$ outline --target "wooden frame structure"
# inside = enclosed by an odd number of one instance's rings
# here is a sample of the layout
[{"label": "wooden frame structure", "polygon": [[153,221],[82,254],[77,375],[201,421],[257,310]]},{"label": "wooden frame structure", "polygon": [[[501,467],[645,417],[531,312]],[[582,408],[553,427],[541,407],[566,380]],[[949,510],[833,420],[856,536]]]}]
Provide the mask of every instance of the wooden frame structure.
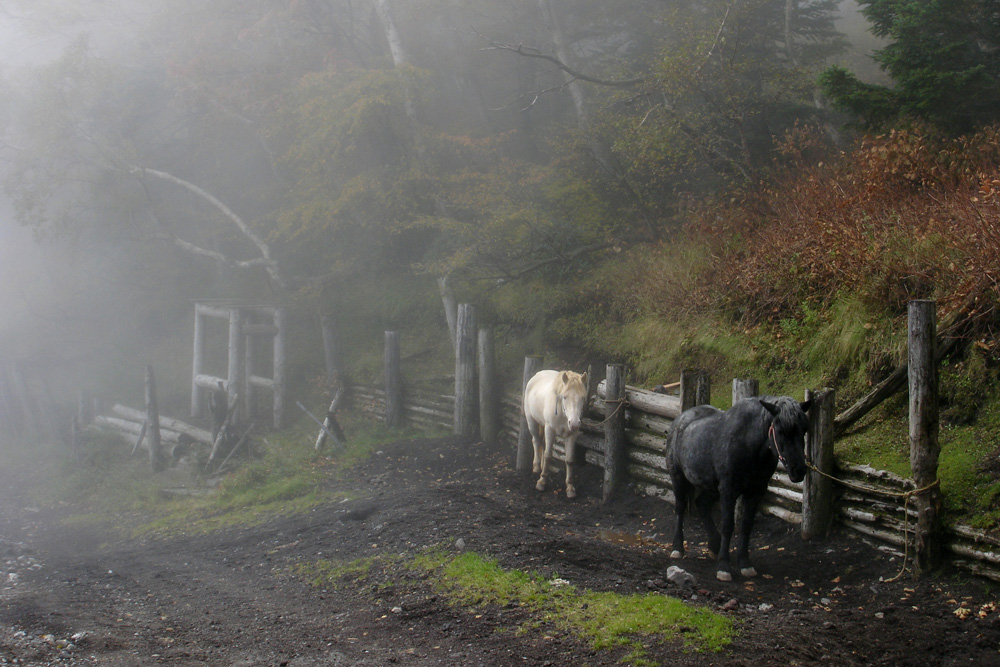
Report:
[{"label": "wooden frame structure", "polygon": [[[271,390],[273,402],[273,424],[276,429],[283,426],[286,388],[286,365],[287,310],[284,306],[223,300],[196,302],[195,308],[191,411],[192,418],[204,417],[209,392],[222,385],[231,401],[235,393],[240,393],[239,408],[244,416],[251,416],[256,408],[256,394],[259,389]],[[222,378],[206,374],[207,358],[207,318],[226,319],[229,324],[227,378]],[[260,376],[258,358],[262,343],[268,339],[272,342],[272,377]]]}]

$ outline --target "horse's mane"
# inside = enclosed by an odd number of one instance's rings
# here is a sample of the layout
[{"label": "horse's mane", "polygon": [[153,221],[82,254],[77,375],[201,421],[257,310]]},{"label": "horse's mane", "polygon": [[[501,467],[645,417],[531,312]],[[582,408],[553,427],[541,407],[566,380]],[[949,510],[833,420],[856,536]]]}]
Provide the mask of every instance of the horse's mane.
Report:
[{"label": "horse's mane", "polygon": [[795,399],[788,396],[762,396],[760,400],[765,400],[779,408],[778,414],[774,417],[777,427],[782,430],[799,430],[804,431],[808,429],[809,425],[809,419],[805,412],[801,409],[801,405]]}]

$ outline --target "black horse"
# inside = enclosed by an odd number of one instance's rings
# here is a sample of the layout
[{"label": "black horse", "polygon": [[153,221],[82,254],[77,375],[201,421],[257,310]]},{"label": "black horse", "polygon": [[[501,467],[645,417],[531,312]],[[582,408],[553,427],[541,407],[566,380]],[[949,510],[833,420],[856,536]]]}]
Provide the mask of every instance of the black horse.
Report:
[{"label": "black horse", "polygon": [[[744,503],[737,552],[737,560],[742,576],[752,577],[758,575],[749,560],[749,538],[759,503],[780,459],[793,482],[801,482],[805,475],[804,436],[808,429],[810,401],[800,403],[789,396],[743,399],[726,412],[705,404],[684,411],[673,424],[668,441],[667,460],[676,499],[676,526],[671,558],[681,558],[684,552],[683,517],[691,491],[707,532],[710,550],[717,559],[717,579],[731,582],[729,551],[734,527],[737,498],[742,497]],[[721,536],[712,518],[711,511],[716,499],[721,503]]]}]

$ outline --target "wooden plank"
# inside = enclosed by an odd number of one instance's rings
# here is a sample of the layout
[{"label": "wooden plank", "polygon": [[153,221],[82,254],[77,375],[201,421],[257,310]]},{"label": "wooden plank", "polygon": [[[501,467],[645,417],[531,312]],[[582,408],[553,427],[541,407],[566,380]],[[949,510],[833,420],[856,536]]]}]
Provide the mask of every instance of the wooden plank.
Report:
[{"label": "wooden plank", "polygon": [[[635,387],[626,387],[626,398],[631,409],[673,419],[677,418],[680,414],[680,397],[661,394]],[[606,393],[606,380],[602,380],[598,385],[597,396],[603,399]]]}]

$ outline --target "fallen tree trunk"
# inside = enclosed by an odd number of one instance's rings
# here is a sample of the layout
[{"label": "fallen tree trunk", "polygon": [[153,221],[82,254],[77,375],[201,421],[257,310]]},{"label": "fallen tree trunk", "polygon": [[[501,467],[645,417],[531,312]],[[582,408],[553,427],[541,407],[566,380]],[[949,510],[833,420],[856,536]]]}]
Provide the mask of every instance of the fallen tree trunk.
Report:
[{"label": "fallen tree trunk", "polygon": [[[179,420],[161,415],[159,419],[161,428],[186,434],[196,441],[209,445],[213,442],[211,433],[207,430],[196,427]],[[141,422],[145,420],[145,414],[141,411],[119,404],[115,404],[112,408],[112,412],[120,416],[133,421]]]}]

